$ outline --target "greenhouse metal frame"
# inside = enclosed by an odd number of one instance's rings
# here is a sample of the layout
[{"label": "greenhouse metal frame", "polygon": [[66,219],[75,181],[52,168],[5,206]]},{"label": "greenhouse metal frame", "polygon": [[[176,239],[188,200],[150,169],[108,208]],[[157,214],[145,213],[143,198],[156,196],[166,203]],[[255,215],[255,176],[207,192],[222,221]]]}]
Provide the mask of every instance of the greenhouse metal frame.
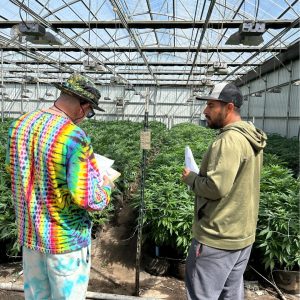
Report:
[{"label": "greenhouse metal frame", "polygon": [[[154,0],[133,1],[110,0],[93,1],[89,0],[58,1],[20,0],[3,0],[0,16],[1,71],[1,118],[18,117],[22,113],[47,106],[57,98],[59,92],[50,84],[64,81],[70,74],[76,72],[84,74],[94,80],[102,93],[101,104],[107,112],[95,115],[97,120],[124,120],[143,121],[145,98],[149,99],[149,119],[164,122],[169,127],[182,122],[204,123],[203,104],[195,100],[196,95],[208,93],[214,84],[224,81],[234,82],[241,87],[245,100],[242,112],[243,118],[254,121],[260,127],[267,131],[290,137],[299,135],[299,2],[290,0],[241,1],[223,0],[162,1]],[[46,32],[37,38],[26,32],[31,25]]]}]

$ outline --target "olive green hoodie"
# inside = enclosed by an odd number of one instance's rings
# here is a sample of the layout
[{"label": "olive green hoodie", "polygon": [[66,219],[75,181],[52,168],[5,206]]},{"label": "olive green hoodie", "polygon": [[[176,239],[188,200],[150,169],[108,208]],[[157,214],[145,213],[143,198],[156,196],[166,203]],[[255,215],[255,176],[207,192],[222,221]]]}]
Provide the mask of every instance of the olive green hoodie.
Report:
[{"label": "olive green hoodie", "polygon": [[230,124],[221,129],[217,138],[209,147],[202,160],[201,166],[199,175],[191,171],[184,181],[190,186],[195,193],[195,216],[193,228],[193,234],[196,240],[208,246],[221,249],[234,250],[241,249],[253,243],[255,239],[255,235],[258,212],[259,199],[260,195],[260,174],[262,165],[263,149],[265,147],[267,138],[264,132],[254,127],[252,123],[243,121],[239,121]]}]

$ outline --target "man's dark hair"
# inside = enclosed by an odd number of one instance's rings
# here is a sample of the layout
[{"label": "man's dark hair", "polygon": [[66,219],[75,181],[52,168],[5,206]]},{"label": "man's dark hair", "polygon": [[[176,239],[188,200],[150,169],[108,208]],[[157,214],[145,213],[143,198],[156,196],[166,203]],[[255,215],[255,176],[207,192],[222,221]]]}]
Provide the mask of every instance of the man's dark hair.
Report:
[{"label": "man's dark hair", "polygon": [[[234,109],[235,113],[240,114],[241,108],[236,106],[234,106]],[[223,106],[223,107],[230,103],[234,103],[232,102],[227,102],[219,101]]]},{"label": "man's dark hair", "polygon": [[234,111],[239,114],[240,114],[241,108],[239,107],[234,106]]}]

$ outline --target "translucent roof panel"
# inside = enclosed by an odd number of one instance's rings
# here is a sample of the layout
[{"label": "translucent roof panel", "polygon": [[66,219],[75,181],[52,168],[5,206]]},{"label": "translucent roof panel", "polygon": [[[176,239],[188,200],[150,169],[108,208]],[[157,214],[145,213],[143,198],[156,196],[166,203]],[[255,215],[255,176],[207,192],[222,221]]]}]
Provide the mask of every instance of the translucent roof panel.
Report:
[{"label": "translucent roof panel", "polygon": [[0,16],[0,35],[2,70],[2,80],[7,81],[23,81],[24,72],[51,82],[63,79],[73,72],[85,73],[99,83],[108,84],[111,77],[118,77],[122,84],[138,84],[146,82],[156,85],[168,84],[195,85],[208,78],[214,82],[226,80],[232,81],[252,70],[280,53],[285,53],[290,46],[299,43],[299,0],[210,0],[130,0],[50,0],[46,1],[34,0],[3,0]]}]

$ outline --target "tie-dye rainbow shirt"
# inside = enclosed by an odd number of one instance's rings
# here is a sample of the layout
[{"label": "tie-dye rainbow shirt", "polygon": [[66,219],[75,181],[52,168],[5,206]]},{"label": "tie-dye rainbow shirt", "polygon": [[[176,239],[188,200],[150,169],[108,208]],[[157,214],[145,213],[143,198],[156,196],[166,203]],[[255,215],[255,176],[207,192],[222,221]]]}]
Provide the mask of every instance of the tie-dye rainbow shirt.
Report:
[{"label": "tie-dye rainbow shirt", "polygon": [[91,234],[91,223],[87,210],[102,210],[107,206],[110,200],[111,190],[109,186],[100,186],[101,179],[90,141],[82,129],[75,125],[67,118],[38,110],[24,115],[17,120],[13,122],[9,130],[9,139],[6,160],[6,165],[11,175],[13,196],[14,200],[19,243],[31,249],[46,253],[58,254],[77,250],[90,244]]}]

